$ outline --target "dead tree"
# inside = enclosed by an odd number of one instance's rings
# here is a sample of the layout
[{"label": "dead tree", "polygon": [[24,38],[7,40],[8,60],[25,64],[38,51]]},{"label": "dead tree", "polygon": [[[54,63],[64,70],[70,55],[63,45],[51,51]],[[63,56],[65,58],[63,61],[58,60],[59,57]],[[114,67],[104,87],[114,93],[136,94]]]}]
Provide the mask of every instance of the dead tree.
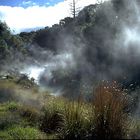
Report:
[{"label": "dead tree", "polygon": [[78,14],[80,10],[79,6],[78,8],[77,5],[78,0],[72,0],[72,2],[70,4],[70,8],[71,14],[74,20],[75,18]]}]

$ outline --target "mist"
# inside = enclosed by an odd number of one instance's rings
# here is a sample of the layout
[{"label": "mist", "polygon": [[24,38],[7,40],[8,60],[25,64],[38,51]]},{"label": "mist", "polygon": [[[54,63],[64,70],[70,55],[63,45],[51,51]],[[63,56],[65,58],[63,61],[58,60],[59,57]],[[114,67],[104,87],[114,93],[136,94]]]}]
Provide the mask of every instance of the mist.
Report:
[{"label": "mist", "polygon": [[[26,73],[30,78],[33,77],[38,84],[42,86],[57,90],[58,89],[61,94],[69,94],[72,91],[74,95],[83,90],[86,92],[92,87],[102,80],[108,80],[112,81],[115,80],[128,86],[132,83],[136,82],[139,86],[139,78],[140,74],[139,72],[140,64],[139,60],[140,48],[139,49],[140,44],[139,35],[140,37],[139,18],[139,6],[137,1],[124,1],[124,7],[119,10],[115,10],[113,3],[109,1],[96,8],[96,12],[99,16],[103,13],[103,20],[105,20],[105,25],[100,22],[94,26],[89,26],[85,31],[81,33],[77,37],[71,30],[68,34],[67,29],[68,27],[64,28],[63,32],[60,34],[58,34],[57,44],[55,45],[56,51],[46,50],[46,48],[42,48],[39,46],[32,46],[30,49],[35,57],[33,58],[34,63],[30,63],[22,68],[21,73]],[[68,93],[66,93],[65,89],[71,89]],[[95,21],[96,21],[98,17],[95,17]],[[92,37],[88,38],[89,34]],[[78,17],[76,21],[78,23]],[[79,17],[81,16],[79,12]]]},{"label": "mist", "polygon": [[139,87],[140,83],[140,63],[139,59],[140,53],[140,23],[139,9],[140,5],[137,0],[124,0],[120,2],[122,4],[118,5],[118,3],[114,0],[105,2],[99,5],[91,5],[83,9],[76,18],[75,21],[67,22],[63,25],[53,26],[51,28],[38,31],[38,37],[37,34],[32,44],[26,46],[31,55],[21,59],[22,56],[15,54],[15,58],[20,58],[15,60],[11,63],[10,59],[9,65],[2,66],[4,70],[14,69],[18,69],[22,73],[27,74],[29,78],[34,78],[36,83],[47,90],[49,89],[54,95],[62,95],[68,97],[72,97],[76,98],[82,93],[86,98],[93,92],[93,88],[97,85],[103,80],[112,81],[116,81],[122,85],[126,88],[130,88],[130,85],[133,84],[131,87],[134,90]]}]

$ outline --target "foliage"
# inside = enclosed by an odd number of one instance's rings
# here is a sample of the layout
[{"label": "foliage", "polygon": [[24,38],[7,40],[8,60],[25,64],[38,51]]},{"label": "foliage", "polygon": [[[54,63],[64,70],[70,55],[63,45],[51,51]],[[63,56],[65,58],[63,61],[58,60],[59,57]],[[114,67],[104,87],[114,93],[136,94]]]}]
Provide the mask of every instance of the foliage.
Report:
[{"label": "foliage", "polygon": [[25,139],[44,139],[46,138],[45,135],[38,130],[34,128],[30,127],[24,127],[26,128],[19,126],[16,126],[12,127],[8,129],[5,131],[1,131],[0,133],[0,137],[3,138],[18,139],[20,140]]},{"label": "foliage", "polygon": [[10,31],[10,30],[6,24],[7,23],[4,23],[0,21],[0,64],[1,66],[6,64],[10,62],[8,61],[12,62],[13,61],[11,60],[16,61],[17,57],[17,55],[19,55],[18,58],[19,60],[27,54],[27,50],[24,47],[26,43],[25,41],[24,43],[21,37],[17,35],[13,35]]},{"label": "foliage", "polygon": [[81,139],[86,138],[88,133],[89,119],[89,109],[91,108],[87,108],[90,106],[88,106],[82,102],[80,101],[76,102],[71,102],[65,103],[64,111],[63,118],[64,116],[63,120],[64,118],[63,126],[60,132],[60,138],[67,139]]},{"label": "foliage", "polygon": [[[48,139],[58,138],[62,139],[99,139],[97,138],[106,139],[139,138],[140,127],[138,119],[133,125],[131,113],[129,115],[131,98],[126,94],[124,90],[119,87],[115,82],[111,84],[108,83],[104,83],[97,88],[94,93],[92,102],[83,101],[80,97],[78,101],[69,101],[67,98],[48,96],[48,94],[43,94],[38,90],[38,86],[26,75],[20,75],[16,76],[7,75],[4,80],[0,78],[0,139],[39,139],[46,138],[44,131]],[[29,64],[33,63],[37,56],[40,56],[36,59],[40,59],[40,57],[43,53],[38,51],[37,55],[33,55],[39,45],[45,52],[44,59],[46,61],[47,56],[45,51],[51,52],[55,56],[59,51],[61,46],[69,45],[80,47],[82,43],[86,45],[84,54],[85,58],[81,60],[76,55],[80,61],[84,60],[94,68],[94,73],[92,73],[90,67],[78,61],[77,71],[71,72],[63,76],[63,71],[57,72],[53,71],[53,76],[55,77],[51,83],[65,86],[64,87],[64,96],[69,94],[69,97],[74,97],[80,94],[79,89],[83,77],[94,81],[99,78],[98,72],[109,75],[113,79],[117,79],[119,82],[122,78],[123,74],[117,75],[116,70],[110,72],[112,66],[123,67],[128,78],[131,80],[126,82],[130,83],[134,79],[139,81],[139,69],[132,63],[130,68],[130,62],[126,61],[127,56],[122,59],[114,59],[115,55],[111,53],[119,46],[110,41],[113,40],[119,35],[122,21],[127,21],[131,10],[124,7],[127,0],[113,0],[110,2],[106,2],[100,5],[91,5],[85,8],[73,19],[68,17],[60,21],[60,23],[35,32],[25,33],[21,33],[18,35],[13,35],[5,23],[0,22],[0,70],[5,68],[4,65],[8,66],[12,61],[14,64],[18,61],[23,62],[28,61],[25,63]],[[91,73],[86,77],[85,72]],[[121,68],[120,73],[125,73]],[[112,8],[117,11],[112,12]],[[97,77],[93,74],[97,72]],[[128,22],[131,23],[132,19]],[[130,71],[133,75],[129,74]]]},{"label": "foliage", "polygon": [[0,139],[3,140],[13,139],[13,137],[5,131],[0,131]]},{"label": "foliage", "polygon": [[134,118],[131,119],[133,120],[132,123],[129,128],[129,132],[127,136],[128,139],[140,139],[140,119]]},{"label": "foliage", "polygon": [[62,126],[63,121],[63,117],[62,113],[63,115],[64,105],[64,101],[61,99],[57,99],[54,97],[55,98],[51,98],[48,100],[47,101],[46,105],[44,106],[43,111],[44,112],[41,118],[40,123],[41,121],[40,125],[40,129],[45,132],[47,133],[51,133],[58,132],[59,130]]},{"label": "foliage", "polygon": [[108,139],[113,138],[126,138],[129,133],[129,129],[131,124],[131,120],[129,117],[129,111],[130,111],[129,107],[131,100],[131,98],[126,94],[124,90],[120,89],[120,88],[115,82],[111,84],[107,83],[104,83],[96,89],[95,93],[94,94],[93,101],[89,103],[84,102],[80,97],[78,101],[69,101],[65,99],[61,100],[60,100],[56,98],[52,98],[48,99],[48,102],[44,108],[43,112],[44,112],[43,118],[41,120],[41,130],[42,130],[47,133],[57,133],[59,137],[64,139],[87,138],[104,138]]},{"label": "foliage", "polygon": [[[37,98],[44,102],[41,110],[32,106],[32,105],[23,104],[16,102],[7,102],[0,104],[0,138],[12,138],[17,139],[21,138],[26,138],[30,137],[35,139],[40,138],[40,131],[46,133],[48,139],[58,138],[63,139],[79,139],[104,138],[108,139],[113,138],[139,138],[139,127],[138,123],[134,126],[129,114],[130,97],[126,94],[124,90],[121,90],[119,86],[115,83],[111,84],[107,83],[104,83],[95,90],[92,102],[87,102],[80,96],[78,100],[73,101],[60,97],[49,96],[43,95],[44,100]],[[27,133],[26,137],[23,136]]]},{"label": "foliage", "polygon": [[0,115],[1,115],[0,118],[0,130],[6,129],[7,128],[16,124],[19,124],[21,122],[21,118],[17,115],[13,113],[7,112],[1,112]]},{"label": "foliage", "polygon": [[22,120],[23,118],[27,123],[28,121],[28,125],[33,126],[37,127],[36,126],[38,125],[40,116],[42,115],[40,113],[42,112],[40,112],[35,108],[31,106],[23,105],[25,106],[22,106],[19,108],[18,109],[16,112],[18,113],[21,118],[22,116]]}]

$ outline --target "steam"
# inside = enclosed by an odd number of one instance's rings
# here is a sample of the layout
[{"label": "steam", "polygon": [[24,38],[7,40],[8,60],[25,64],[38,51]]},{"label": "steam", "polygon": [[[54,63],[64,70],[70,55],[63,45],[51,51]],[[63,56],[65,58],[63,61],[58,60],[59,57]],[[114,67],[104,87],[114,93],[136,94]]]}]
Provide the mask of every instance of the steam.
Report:
[{"label": "steam", "polygon": [[31,78],[34,78],[35,82],[38,83],[40,76],[45,69],[44,67],[40,68],[42,67],[32,66],[27,68],[26,68],[22,71],[20,72],[23,74],[27,74],[31,80]]},{"label": "steam", "polygon": [[131,29],[130,28],[126,28],[124,31],[124,35],[126,38],[124,42],[124,46],[126,46],[126,47],[130,44],[135,43],[140,44],[140,32],[137,32],[140,30],[136,27],[135,27]]},{"label": "steam", "polygon": [[[123,81],[125,76],[128,83],[134,80],[138,81],[135,77],[139,74],[138,70],[140,65],[139,60],[138,62],[140,51],[140,40],[139,13],[139,9],[136,1],[125,1],[124,7],[120,11],[116,11],[113,6],[111,2],[107,2],[95,11],[97,13],[104,12],[104,20],[108,23],[114,27],[110,28],[111,27],[102,27],[101,23],[97,24],[94,28],[92,25],[89,34],[92,33],[91,36],[98,35],[98,38],[95,37],[91,40],[87,39],[85,42],[85,35],[83,34],[80,36],[71,35],[65,31],[58,37],[58,42],[56,46],[57,50],[56,49],[57,53],[47,52],[44,49],[39,52],[35,52],[36,54],[39,53],[43,58],[43,61],[41,57],[37,60],[39,64],[35,65],[27,66],[25,68],[22,72],[28,74],[30,78],[33,77],[37,83],[44,86],[48,88],[52,86],[52,89],[59,89],[59,91],[63,91],[64,87],[69,88],[67,82],[72,84],[76,80],[75,84],[77,84],[79,89],[85,87],[85,85],[93,86],[97,81],[104,80],[112,80]],[[112,33],[112,28],[116,29],[116,34]],[[115,20],[116,24],[112,24],[113,20]],[[129,17],[121,16],[127,14]],[[131,22],[135,19],[135,23]],[[128,10],[132,12],[128,13]],[[131,68],[129,67],[131,64]]]},{"label": "steam", "polygon": [[[33,65],[29,66],[25,66],[23,70],[20,71],[20,73],[25,74],[31,79],[32,78],[34,78],[35,82],[41,86],[42,87],[49,91],[50,91],[51,94],[56,95],[56,96],[61,94],[62,88],[60,85],[59,88],[49,86],[49,82],[51,81],[55,82],[55,78],[53,72],[59,71],[64,72],[66,72],[62,74],[67,74],[65,73],[71,70],[72,71],[74,69],[76,64],[75,65],[74,57],[72,53],[73,52],[67,51],[65,51],[61,52],[56,55],[52,55],[52,53],[49,53],[47,59],[42,61],[41,59],[39,64],[38,60],[34,60],[36,63]],[[43,81],[43,83],[41,79],[45,80]]]},{"label": "steam", "polygon": [[[89,96],[89,93],[92,92],[93,87],[97,84],[102,80],[115,80],[127,87],[132,84],[135,86],[140,85],[140,21],[140,9],[139,11],[140,3],[136,0],[122,0],[123,4],[116,11],[116,7],[109,1],[105,2],[95,9],[96,5],[92,5],[87,8],[85,12],[80,12],[78,16],[72,26],[71,25],[63,27],[62,31],[58,32],[55,42],[47,42],[43,47],[41,46],[32,45],[29,49],[32,54],[33,54],[33,58],[28,58],[24,64],[23,68],[19,68],[21,73],[26,73],[30,78],[34,78],[36,83],[37,83],[42,87],[51,90],[52,93],[56,95],[60,95],[62,94],[69,97],[73,97],[77,96],[81,92],[85,94],[85,96]],[[90,17],[90,23],[92,20],[93,25],[86,21],[87,17]],[[87,16],[87,13],[94,12],[92,11],[97,11],[94,13],[92,13]],[[44,34],[43,38],[47,40],[48,39]],[[52,32],[53,36],[56,36],[56,34]],[[55,46],[53,50],[50,46]],[[50,43],[54,45],[48,44]],[[51,48],[50,50],[47,48]]]}]

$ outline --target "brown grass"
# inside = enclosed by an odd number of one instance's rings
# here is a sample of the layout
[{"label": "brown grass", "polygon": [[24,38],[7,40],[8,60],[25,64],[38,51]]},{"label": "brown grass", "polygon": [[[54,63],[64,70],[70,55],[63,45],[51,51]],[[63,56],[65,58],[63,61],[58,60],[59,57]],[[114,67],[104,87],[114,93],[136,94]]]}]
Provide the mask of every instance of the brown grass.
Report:
[{"label": "brown grass", "polygon": [[95,91],[93,103],[93,111],[94,115],[93,120],[93,124],[94,128],[92,128],[93,133],[93,137],[109,139],[113,138],[117,139],[118,138],[124,138],[127,132],[127,125],[128,115],[126,112],[128,105],[128,97],[126,93],[114,82],[110,84],[106,82],[105,84],[105,82],[101,84]]}]

